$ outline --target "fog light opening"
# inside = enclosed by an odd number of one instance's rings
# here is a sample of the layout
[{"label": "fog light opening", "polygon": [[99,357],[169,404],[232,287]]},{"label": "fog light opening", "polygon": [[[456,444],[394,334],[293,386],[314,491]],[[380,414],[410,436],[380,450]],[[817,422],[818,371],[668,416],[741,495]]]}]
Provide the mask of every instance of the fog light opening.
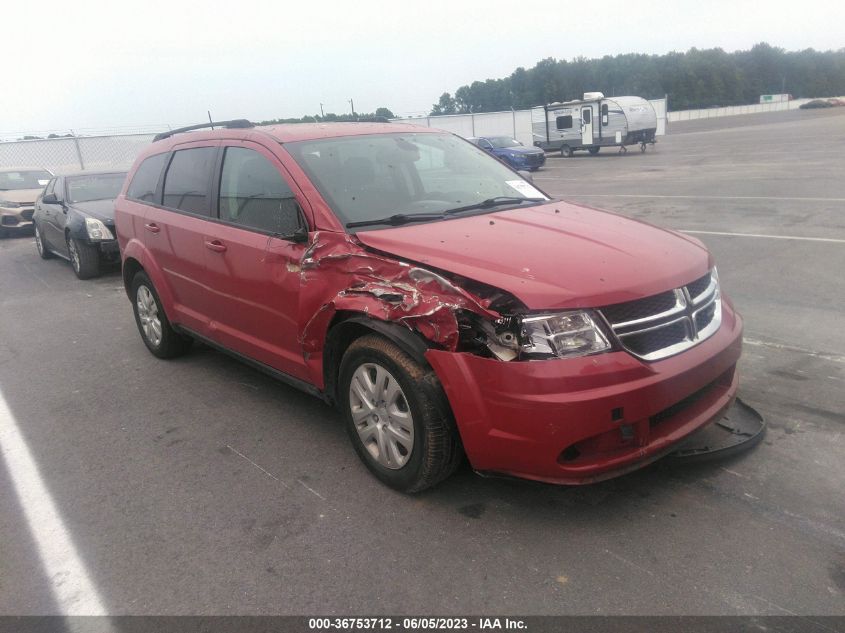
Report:
[{"label": "fog light opening", "polygon": [[579,457],[581,453],[578,448],[574,445],[572,445],[562,451],[558,459],[559,462],[569,462],[573,461]]}]

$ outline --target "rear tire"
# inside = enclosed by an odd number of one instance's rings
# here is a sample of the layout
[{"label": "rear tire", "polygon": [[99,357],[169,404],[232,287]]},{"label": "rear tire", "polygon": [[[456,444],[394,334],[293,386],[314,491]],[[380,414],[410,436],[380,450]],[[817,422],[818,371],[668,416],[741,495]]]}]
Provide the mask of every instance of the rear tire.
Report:
[{"label": "rear tire", "polygon": [[379,335],[371,334],[355,340],[346,351],[341,362],[338,385],[338,402],[344,416],[348,433],[357,454],[371,472],[386,485],[405,493],[414,493],[433,486],[450,476],[457,469],[463,454],[458,433],[446,396],[433,370],[418,363],[393,343]]},{"label": "rear tire", "polygon": [[597,155],[600,151],[601,148],[598,146],[594,146],[596,147],[590,147],[588,150],[591,155]]},{"label": "rear tire", "polygon": [[67,237],[68,252],[71,260],[72,267],[77,277],[82,280],[89,279],[100,275],[100,260],[99,249],[95,246],[81,241],[74,238]]},{"label": "rear tire", "polygon": [[143,272],[138,272],[132,279],[130,294],[132,302],[134,316],[143,341],[151,353],[159,358],[170,359],[183,355],[189,350],[193,342],[191,338],[180,334],[172,327],[162,307],[157,293],[148,276]]},{"label": "rear tire", "polygon": [[43,239],[40,229],[37,224],[34,224],[34,232],[36,247],[40,257],[43,259],[50,259],[53,257],[53,253],[49,249]]},{"label": "rear tire", "polygon": [[562,144],[560,151],[561,157],[567,158],[572,157],[573,153],[574,153],[572,149],[569,145],[564,144],[563,146]]}]

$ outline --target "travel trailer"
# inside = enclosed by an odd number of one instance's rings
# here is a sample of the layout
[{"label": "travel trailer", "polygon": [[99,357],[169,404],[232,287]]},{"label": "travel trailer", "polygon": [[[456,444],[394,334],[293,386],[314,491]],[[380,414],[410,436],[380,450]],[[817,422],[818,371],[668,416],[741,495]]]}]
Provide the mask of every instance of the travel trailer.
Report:
[{"label": "travel trailer", "polygon": [[600,92],[585,93],[583,99],[531,108],[534,145],[547,151],[560,151],[563,157],[571,157],[575,151],[586,150],[596,155],[602,147],[615,146],[626,152],[626,146],[639,144],[643,153],[648,143],[654,145],[657,126],[656,113],[651,103],[639,97],[631,96],[607,98]]}]

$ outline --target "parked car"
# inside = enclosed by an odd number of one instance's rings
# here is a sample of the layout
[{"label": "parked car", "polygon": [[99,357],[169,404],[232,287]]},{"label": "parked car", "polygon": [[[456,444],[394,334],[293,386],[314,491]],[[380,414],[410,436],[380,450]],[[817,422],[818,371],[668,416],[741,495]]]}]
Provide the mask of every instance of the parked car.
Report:
[{"label": "parked car", "polygon": [[104,264],[119,262],[119,252],[114,226],[114,200],[122,188],[127,172],[105,171],[101,172],[84,172],[52,178],[37,199],[33,216],[36,248],[44,260],[56,255],[69,260],[78,279],[86,279],[98,276]]},{"label": "parked car", "polygon": [[214,124],[225,129],[198,131],[196,126],[162,134],[138,157],[115,204],[124,282],[143,343],[159,359],[183,355],[196,338],[339,407],[355,450],[376,478],[408,493],[434,485],[452,473],[465,453],[474,470],[565,484],[593,482],[636,469],[673,450],[681,440],[719,417],[735,398],[743,322],[721,290],[713,259],[698,239],[611,213],[553,199],[475,146],[450,133],[412,125],[365,123],[307,124],[258,127],[240,121]]},{"label": "parked car", "polygon": [[535,171],[545,164],[546,158],[544,150],[532,147],[526,147],[519,141],[507,136],[497,136],[493,137],[475,137],[467,139],[472,143],[500,159],[516,170]]},{"label": "parked car", "polygon": [[0,238],[15,230],[29,230],[32,226],[32,219],[36,197],[43,191],[44,187],[53,176],[52,172],[40,168],[19,167],[15,168],[0,168]]}]

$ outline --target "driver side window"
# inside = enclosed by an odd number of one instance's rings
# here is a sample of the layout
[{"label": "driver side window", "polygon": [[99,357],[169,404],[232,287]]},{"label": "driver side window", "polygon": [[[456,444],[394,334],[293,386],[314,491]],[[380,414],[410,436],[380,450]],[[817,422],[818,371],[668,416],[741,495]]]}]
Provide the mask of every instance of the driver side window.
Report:
[{"label": "driver side window", "polygon": [[290,237],[302,224],[299,208],[291,189],[275,165],[257,151],[240,147],[226,147],[221,175],[218,211],[220,220],[247,228]]}]

